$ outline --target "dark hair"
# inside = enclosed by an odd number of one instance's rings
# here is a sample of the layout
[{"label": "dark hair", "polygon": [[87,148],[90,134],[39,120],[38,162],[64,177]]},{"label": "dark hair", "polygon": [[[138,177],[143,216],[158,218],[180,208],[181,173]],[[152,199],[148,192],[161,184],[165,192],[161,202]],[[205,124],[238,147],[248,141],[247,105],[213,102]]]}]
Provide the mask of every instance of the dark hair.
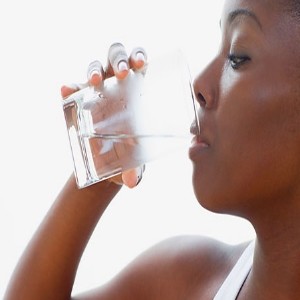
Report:
[{"label": "dark hair", "polygon": [[296,18],[300,19],[300,0],[286,0],[281,2],[283,6],[284,4],[293,17],[298,17]]}]

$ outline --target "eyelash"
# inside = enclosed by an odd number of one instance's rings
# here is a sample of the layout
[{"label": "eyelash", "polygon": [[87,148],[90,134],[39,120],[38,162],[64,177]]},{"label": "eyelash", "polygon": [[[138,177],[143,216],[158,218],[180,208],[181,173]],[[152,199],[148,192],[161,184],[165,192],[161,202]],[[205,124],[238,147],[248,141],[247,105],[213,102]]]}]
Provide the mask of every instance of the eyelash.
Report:
[{"label": "eyelash", "polygon": [[228,59],[232,68],[232,69],[236,70],[240,68],[242,65],[248,61],[250,61],[250,58],[248,56],[242,55],[229,54],[228,57]]}]

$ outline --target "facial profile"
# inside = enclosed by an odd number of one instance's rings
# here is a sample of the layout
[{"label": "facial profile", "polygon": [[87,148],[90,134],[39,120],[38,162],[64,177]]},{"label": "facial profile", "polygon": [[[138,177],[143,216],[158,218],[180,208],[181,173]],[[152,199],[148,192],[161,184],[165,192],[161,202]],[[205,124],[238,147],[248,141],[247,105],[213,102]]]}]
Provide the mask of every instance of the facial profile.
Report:
[{"label": "facial profile", "polygon": [[[204,207],[217,212],[233,213],[244,216],[251,210],[258,212],[266,204],[279,202],[284,195],[290,195],[290,199],[296,199],[300,189],[291,193],[292,189],[300,183],[300,104],[300,47],[296,41],[300,33],[299,19],[287,12],[287,4],[294,1],[280,1],[275,4],[271,1],[228,0],[225,4],[220,22],[222,37],[219,51],[213,60],[194,81],[194,89],[201,107],[199,114],[201,131],[199,140],[204,140],[210,146],[200,151],[191,151],[190,156],[194,166],[193,182],[195,193],[199,201]],[[243,211],[247,207],[247,212]]]}]

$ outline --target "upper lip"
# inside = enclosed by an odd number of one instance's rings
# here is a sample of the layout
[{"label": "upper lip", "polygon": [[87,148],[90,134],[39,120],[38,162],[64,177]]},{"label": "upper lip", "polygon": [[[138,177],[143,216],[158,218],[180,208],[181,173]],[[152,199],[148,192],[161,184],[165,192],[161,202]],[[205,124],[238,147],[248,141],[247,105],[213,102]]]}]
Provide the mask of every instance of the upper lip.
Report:
[{"label": "upper lip", "polygon": [[195,119],[191,125],[190,129],[190,133],[197,136],[198,135],[200,135],[200,129],[198,125],[196,120]]},{"label": "upper lip", "polygon": [[193,138],[193,142],[199,144],[206,144],[208,146],[210,145],[206,138],[201,135],[197,135]]},{"label": "upper lip", "polygon": [[[200,119],[199,122],[199,127],[196,122],[196,121],[193,122],[190,128],[190,130],[191,134],[195,135],[194,139],[193,140],[197,143],[203,143],[208,145],[210,144],[208,139],[204,133],[204,129],[205,127],[203,123],[203,119],[202,122]],[[200,125],[200,120],[201,122],[201,124]]]}]

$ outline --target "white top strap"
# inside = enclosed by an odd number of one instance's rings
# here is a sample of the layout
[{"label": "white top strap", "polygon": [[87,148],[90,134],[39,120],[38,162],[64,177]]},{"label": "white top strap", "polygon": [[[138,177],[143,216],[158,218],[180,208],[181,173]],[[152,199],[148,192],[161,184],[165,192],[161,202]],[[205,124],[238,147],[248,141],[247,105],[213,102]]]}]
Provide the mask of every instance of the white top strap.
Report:
[{"label": "white top strap", "polygon": [[254,247],[255,243],[253,240],[247,247],[223,283],[221,287],[218,292],[214,298],[214,300],[235,300],[240,290],[250,271],[252,267],[253,259]]}]

